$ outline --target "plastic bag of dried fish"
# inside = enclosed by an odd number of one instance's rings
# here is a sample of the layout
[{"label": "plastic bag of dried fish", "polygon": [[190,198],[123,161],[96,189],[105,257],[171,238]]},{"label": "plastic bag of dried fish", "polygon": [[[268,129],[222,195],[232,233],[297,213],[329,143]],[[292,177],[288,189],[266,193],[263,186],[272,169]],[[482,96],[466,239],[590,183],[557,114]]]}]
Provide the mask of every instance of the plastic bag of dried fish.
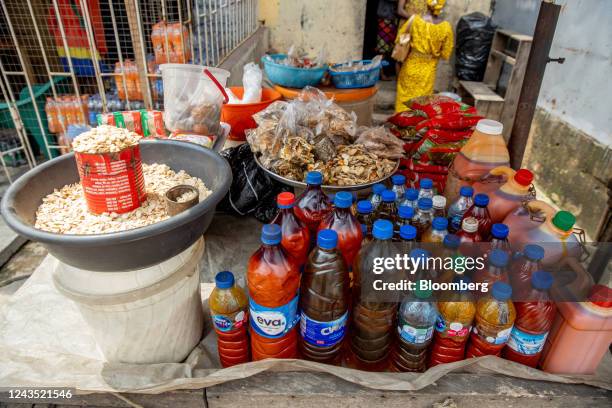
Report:
[{"label": "plastic bag of dried fish", "polygon": [[386,128],[381,126],[371,128],[369,127],[360,127],[358,130],[358,137],[354,143],[364,145],[368,152],[372,153],[379,157],[383,158],[396,160],[402,158],[405,153],[403,147],[404,143],[396,137]]}]

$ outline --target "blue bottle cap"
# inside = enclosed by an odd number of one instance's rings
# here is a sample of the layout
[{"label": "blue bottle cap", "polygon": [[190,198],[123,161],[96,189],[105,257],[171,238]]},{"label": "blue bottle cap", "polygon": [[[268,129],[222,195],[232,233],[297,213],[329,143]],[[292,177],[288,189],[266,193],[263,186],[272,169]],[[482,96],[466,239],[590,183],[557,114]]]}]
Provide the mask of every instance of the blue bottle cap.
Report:
[{"label": "blue bottle cap", "polygon": [[489,257],[489,263],[494,266],[497,267],[503,268],[507,266],[509,259],[509,257],[507,253],[502,250],[498,249],[493,249],[490,254]]},{"label": "blue bottle cap", "polygon": [[417,200],[418,196],[418,190],[413,188],[410,188],[406,190],[404,195],[406,199],[410,201],[414,201]]},{"label": "blue bottle cap", "polygon": [[363,214],[367,214],[372,213],[373,209],[371,202],[367,200],[362,200],[357,202],[357,209],[358,213]]},{"label": "blue bottle cap", "polygon": [[228,289],[234,286],[235,279],[233,273],[229,271],[222,271],[218,273],[217,273],[215,277],[215,283],[217,288],[224,289]]},{"label": "blue bottle cap", "polygon": [[394,202],[396,198],[396,194],[395,192],[391,190],[385,189],[382,193],[382,201],[385,202]]},{"label": "blue bottle cap", "polygon": [[[456,276],[453,278],[453,282],[456,283],[460,284],[462,282],[467,285],[468,284],[472,282],[472,281],[468,276],[460,275],[461,276]],[[463,290],[458,290],[462,292],[466,291],[470,291],[467,288]]]},{"label": "blue bottle cap", "polygon": [[499,239],[506,239],[509,233],[509,227],[506,225],[502,223],[495,223],[497,224],[493,224],[491,229],[491,233],[493,237]]},{"label": "blue bottle cap", "polygon": [[460,239],[457,235],[453,234],[448,234],[444,237],[443,244],[446,248],[455,249],[459,248],[460,244]]},{"label": "blue bottle cap", "polygon": [[496,299],[500,301],[506,301],[510,298],[512,294],[512,290],[511,286],[504,282],[498,281],[492,285],[492,296]]},{"label": "blue bottle cap", "polygon": [[535,261],[539,261],[543,259],[545,254],[545,250],[540,246],[535,244],[529,244],[524,247],[524,255],[528,258]]},{"label": "blue bottle cap", "polygon": [[267,245],[276,245],[280,243],[282,236],[281,227],[276,224],[265,224],[262,228],[261,238],[261,242]]},{"label": "blue bottle cap", "polygon": [[381,183],[377,183],[372,186],[372,190],[374,194],[381,195],[382,193],[386,188],[386,186],[385,185]]},{"label": "blue bottle cap", "polygon": [[448,226],[448,221],[446,218],[442,217],[435,217],[432,222],[432,228],[436,230],[446,230]]},{"label": "blue bottle cap", "polygon": [[433,186],[433,182],[431,179],[427,178],[423,178],[422,180],[421,178],[419,185],[421,189],[431,189]]},{"label": "blue bottle cap", "polygon": [[318,232],[317,239],[317,244],[320,248],[325,249],[332,249],[336,248],[337,244],[338,238],[336,231],[329,229],[323,229]]},{"label": "blue bottle cap", "polygon": [[419,248],[414,248],[410,253],[410,258],[428,258],[430,255],[430,253],[426,250]]},{"label": "blue bottle cap", "polygon": [[393,224],[388,220],[380,219],[375,221],[373,225],[373,229],[372,233],[374,238],[382,240],[392,239],[393,235]]},{"label": "blue bottle cap", "polygon": [[411,225],[402,225],[400,228],[399,232],[400,234],[400,238],[407,240],[409,240],[416,239],[417,231],[415,227]]},{"label": "blue bottle cap", "polygon": [[398,214],[400,218],[409,219],[413,218],[414,213],[414,209],[410,206],[404,205],[400,205],[398,209]]},{"label": "blue bottle cap", "polygon": [[477,206],[481,207],[485,207],[487,206],[489,202],[489,198],[488,195],[484,194],[476,194],[476,195],[474,198],[474,204]]},{"label": "blue bottle cap", "polygon": [[393,185],[405,185],[406,179],[406,178],[404,175],[400,174],[396,174],[392,176],[391,179]]},{"label": "blue bottle cap", "polygon": [[460,188],[460,195],[464,197],[472,197],[474,192],[473,188],[469,186],[464,186]]},{"label": "blue bottle cap", "polygon": [[553,276],[549,272],[543,271],[537,271],[532,274],[531,284],[534,288],[540,290],[548,290],[552,286],[553,280]]},{"label": "blue bottle cap", "polygon": [[337,193],[336,192],[334,199],[334,205],[338,208],[350,208],[353,202],[353,197],[351,193],[345,191],[341,191]]},{"label": "blue bottle cap", "polygon": [[418,200],[418,208],[424,210],[428,210],[432,208],[433,204],[433,202],[431,198],[423,197]]},{"label": "blue bottle cap", "polygon": [[321,185],[323,180],[323,177],[321,173],[317,171],[311,171],[307,173],[305,180],[306,184],[311,185]]}]

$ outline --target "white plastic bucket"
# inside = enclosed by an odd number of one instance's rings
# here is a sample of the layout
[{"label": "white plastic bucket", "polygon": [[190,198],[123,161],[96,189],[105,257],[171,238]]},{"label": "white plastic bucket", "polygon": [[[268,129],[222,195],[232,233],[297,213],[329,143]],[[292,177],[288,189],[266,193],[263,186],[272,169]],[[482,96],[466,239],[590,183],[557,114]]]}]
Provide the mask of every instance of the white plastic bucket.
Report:
[{"label": "white plastic bucket", "polygon": [[[102,273],[98,272],[82,271],[84,277],[70,281],[76,271],[58,263],[53,276],[55,285],[60,292],[76,303],[84,319],[92,330],[97,343],[108,362],[139,363],[166,363],[183,361],[200,340],[203,329],[203,313],[200,292],[199,264],[204,246],[202,238],[196,244],[177,256],[155,267],[137,271]],[[91,278],[89,286],[85,284],[87,277]],[[109,279],[104,284],[104,275]],[[123,278],[116,277],[123,274]]]},{"label": "white plastic bucket", "polygon": [[212,74],[222,88],[224,88],[231,73],[222,69],[190,64],[161,64],[160,68],[162,75],[164,94],[164,122],[167,128],[172,132],[203,134],[218,134],[221,110],[224,97],[217,85],[204,73],[205,68]]}]

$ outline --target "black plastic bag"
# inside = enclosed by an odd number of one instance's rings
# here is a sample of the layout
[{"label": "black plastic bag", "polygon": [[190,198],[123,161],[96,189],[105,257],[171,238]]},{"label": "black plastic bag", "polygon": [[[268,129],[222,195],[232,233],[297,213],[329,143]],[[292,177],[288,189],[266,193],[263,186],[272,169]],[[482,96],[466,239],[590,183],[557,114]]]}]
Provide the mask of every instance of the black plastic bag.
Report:
[{"label": "black plastic bag", "polygon": [[489,53],[493,39],[497,27],[492,23],[491,18],[479,12],[475,12],[470,14],[462,16],[459,20],[457,25],[456,64],[456,75],[460,80],[479,81],[483,80]]},{"label": "black plastic bag", "polygon": [[221,152],[222,156],[226,158],[232,170],[233,180],[229,192],[219,204],[218,209],[224,211],[241,215],[252,215],[258,220],[264,223],[270,223],[277,211],[276,196],[282,191],[292,191],[292,188],[276,181],[269,177],[256,163],[249,145],[246,143],[239,146],[227,149]]}]

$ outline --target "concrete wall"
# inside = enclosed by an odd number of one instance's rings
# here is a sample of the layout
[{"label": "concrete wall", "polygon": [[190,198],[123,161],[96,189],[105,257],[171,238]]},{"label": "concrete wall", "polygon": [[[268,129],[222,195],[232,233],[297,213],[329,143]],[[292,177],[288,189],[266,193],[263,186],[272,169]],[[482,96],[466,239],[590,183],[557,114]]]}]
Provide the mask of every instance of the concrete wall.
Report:
[{"label": "concrete wall", "polygon": [[363,38],[365,19],[366,0],[259,0],[259,18],[265,22],[265,26],[269,29],[270,47],[279,52],[285,53],[292,44],[300,47],[311,56],[316,56],[324,45],[327,51],[327,59],[331,62],[362,58]]},{"label": "concrete wall", "polygon": [[242,86],[243,66],[250,62],[258,63],[269,47],[267,29],[264,27],[259,27],[255,33],[238,47],[230,53],[219,67],[230,71],[230,77],[227,84],[229,86]]},{"label": "concrete wall", "polygon": [[[607,184],[612,177],[612,114],[608,102],[610,97],[609,84],[612,77],[612,8],[609,0],[557,0],[562,7],[550,56],[567,58],[563,65],[552,63],[547,65],[523,165],[535,171],[537,184],[557,205],[574,213],[578,219],[578,223],[594,240],[604,226],[609,212]],[[540,0],[496,0],[493,15],[494,22],[500,26],[531,35],[535,26],[540,4]]]}]

